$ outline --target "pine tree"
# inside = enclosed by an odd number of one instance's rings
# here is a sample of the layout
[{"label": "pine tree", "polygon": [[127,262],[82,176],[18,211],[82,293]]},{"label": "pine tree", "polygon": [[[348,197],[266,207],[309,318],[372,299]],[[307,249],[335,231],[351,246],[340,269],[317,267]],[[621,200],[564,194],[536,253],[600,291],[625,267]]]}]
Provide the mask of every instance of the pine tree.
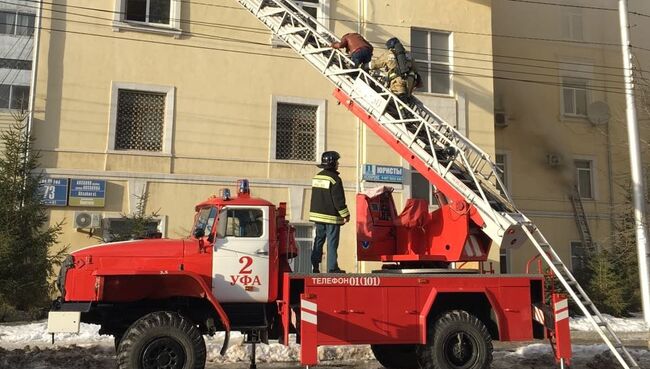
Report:
[{"label": "pine tree", "polygon": [[15,115],[15,123],[7,130],[0,134],[0,141],[4,147],[0,155],[0,302],[20,310],[26,310],[46,306],[50,298],[51,286],[49,281],[53,275],[53,269],[60,261],[64,249],[52,255],[50,251],[61,231],[61,223],[48,227],[46,209],[42,203],[39,182],[42,176],[37,174],[39,154],[32,151],[33,138],[27,134],[25,122],[26,114]]}]

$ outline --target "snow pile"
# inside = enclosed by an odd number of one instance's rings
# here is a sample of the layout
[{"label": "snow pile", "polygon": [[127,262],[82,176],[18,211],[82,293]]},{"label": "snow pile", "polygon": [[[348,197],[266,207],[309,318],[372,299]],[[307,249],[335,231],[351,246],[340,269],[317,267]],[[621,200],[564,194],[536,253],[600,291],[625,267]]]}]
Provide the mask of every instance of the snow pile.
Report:
[{"label": "snow pile", "polygon": [[[607,321],[612,329],[617,332],[645,332],[648,330],[643,319],[638,317],[632,318],[617,318],[603,313],[603,318]],[[570,326],[571,330],[580,331],[595,331],[595,329],[587,317],[579,317],[570,319]]]},{"label": "snow pile", "polygon": [[[223,342],[223,332],[211,337],[205,336],[206,345],[208,354],[208,361],[214,363],[233,363],[246,361],[250,360],[251,348],[251,344],[244,344],[244,336],[239,333],[232,333],[229,344],[229,348],[225,356],[220,356],[220,352]],[[295,335],[291,335],[289,347],[275,342],[268,344],[260,344],[256,346],[256,358],[258,362],[295,362],[300,360],[300,346],[295,343]],[[374,356],[371,351],[369,345],[363,345],[355,346],[350,345],[346,346],[329,346],[319,347],[318,351],[319,361],[336,361],[340,362],[353,361],[373,360]]]},{"label": "snow pile", "polygon": [[[33,323],[13,325],[0,325],[0,345],[5,344],[23,344],[28,345],[51,344],[51,335],[47,333],[47,321],[42,321]],[[113,336],[99,335],[100,325],[87,324],[82,323],[79,334],[61,333],[55,334],[55,343],[73,344],[88,343],[96,344],[105,343],[113,344]]]}]

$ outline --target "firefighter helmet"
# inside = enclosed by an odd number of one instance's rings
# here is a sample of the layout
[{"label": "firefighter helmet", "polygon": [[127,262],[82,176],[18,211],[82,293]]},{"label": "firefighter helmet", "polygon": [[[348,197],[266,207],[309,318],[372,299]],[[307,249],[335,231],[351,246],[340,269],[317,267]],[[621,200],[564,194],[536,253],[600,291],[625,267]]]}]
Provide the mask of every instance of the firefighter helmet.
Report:
[{"label": "firefighter helmet", "polygon": [[321,158],[321,162],[318,166],[319,168],[328,169],[332,169],[336,168],[337,163],[340,158],[340,154],[338,152],[334,151],[325,151],[327,152],[323,152]]}]

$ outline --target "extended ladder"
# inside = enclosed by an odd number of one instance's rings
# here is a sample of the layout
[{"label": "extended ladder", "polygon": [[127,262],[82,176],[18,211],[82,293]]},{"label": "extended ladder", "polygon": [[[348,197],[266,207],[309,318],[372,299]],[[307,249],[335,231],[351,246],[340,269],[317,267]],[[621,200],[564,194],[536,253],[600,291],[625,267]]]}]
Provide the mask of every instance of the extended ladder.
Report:
[{"label": "extended ladder", "polygon": [[579,191],[576,186],[573,191],[570,197],[573,207],[575,216],[576,224],[580,233],[583,246],[585,250],[593,251],[593,242],[588,222]]},{"label": "extended ladder", "polygon": [[494,242],[505,248],[519,247],[527,237],[534,245],[611,350],[614,355],[624,368],[638,368],[638,365],[541,233],[527,217],[517,210],[499,175],[500,171],[489,155],[414,97],[410,104],[406,104],[365,71],[354,67],[352,62],[343,52],[331,48],[330,44],[339,39],[291,0],[236,0],[254,15],[278,37],[336,86],[335,96],[371,128],[452,201],[466,202],[473,208],[465,210],[479,217],[473,218]]}]

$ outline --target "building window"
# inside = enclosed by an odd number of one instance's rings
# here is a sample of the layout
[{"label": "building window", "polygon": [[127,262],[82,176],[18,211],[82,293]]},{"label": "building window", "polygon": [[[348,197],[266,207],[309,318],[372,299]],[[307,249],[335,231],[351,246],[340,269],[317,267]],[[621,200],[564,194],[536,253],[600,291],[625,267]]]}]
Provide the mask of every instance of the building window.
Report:
[{"label": "building window", "polygon": [[577,186],[579,193],[580,197],[584,199],[594,199],[593,176],[593,161],[589,160],[575,160],[574,163],[576,170],[576,178]]},{"label": "building window", "polygon": [[510,250],[504,248],[500,248],[500,272],[501,274],[505,274],[510,273]]},{"label": "building window", "polygon": [[103,242],[118,242],[136,239],[157,238],[161,238],[164,233],[163,226],[161,219],[155,219],[145,220],[144,224],[140,224],[132,219],[125,217],[119,218],[107,218],[103,219]]},{"label": "building window", "polygon": [[17,36],[26,35],[32,36],[34,32],[35,15],[31,14],[16,12],[1,11],[0,14],[0,34],[19,35]]},{"label": "building window", "polygon": [[0,109],[6,109],[27,110],[29,103],[29,94],[30,88],[29,86],[11,85],[0,85]]},{"label": "building window", "polygon": [[113,85],[109,134],[109,151],[123,151],[128,150],[155,153],[171,154],[171,147],[173,127],[173,112],[175,91],[173,87],[141,85],[132,84],[114,83]]},{"label": "building window", "polygon": [[571,269],[574,274],[581,271],[585,269],[586,265],[586,256],[585,249],[583,246],[582,242],[578,241],[572,241],[570,245],[571,251]]},{"label": "building window", "polygon": [[180,22],[181,0],[117,0],[115,20],[118,23],[127,23],[136,26],[150,26],[168,28],[180,30]]},{"label": "building window", "polygon": [[[325,29],[313,21],[309,21],[309,24],[319,32],[327,31],[327,27],[329,27],[329,0],[296,0],[295,3],[302,8],[320,24],[326,27]],[[271,45],[274,47],[289,47],[276,35],[272,35],[271,40]]]},{"label": "building window", "polygon": [[584,41],[583,20],[583,15],[580,9],[573,8],[564,10],[561,21],[562,23],[561,30],[562,28],[562,37],[566,39],[578,41]]},{"label": "building window", "polygon": [[323,149],[325,102],[323,101],[295,98],[273,98],[273,159],[278,160],[285,160],[311,162],[317,161],[320,153]]},{"label": "building window", "polygon": [[423,82],[421,89],[425,92],[432,93],[451,94],[451,68],[452,64],[451,53],[451,33],[412,29],[411,32],[411,48],[413,59],[415,60],[418,71],[422,78]]},{"label": "building window", "polygon": [[587,81],[584,79],[564,77],[562,81],[563,114],[569,116],[578,116],[585,117],[587,114]]},{"label": "building window", "polygon": [[495,156],[495,162],[496,166],[500,171],[498,172],[499,178],[505,187],[505,189],[509,189],[510,186],[508,178],[509,178],[508,174],[508,158],[507,154],[503,153],[497,153]]},{"label": "building window", "polygon": [[427,201],[429,205],[430,209],[438,206],[438,202],[435,196],[436,191],[434,186],[421,174],[411,167],[411,198],[418,199],[422,199]]},{"label": "building window", "polygon": [[298,252],[297,258],[291,259],[290,263],[294,272],[299,273],[310,273],[312,269],[311,262],[311,253],[314,237],[314,227],[309,224],[291,224],[296,230],[295,235]]},{"label": "building window", "polygon": [[[304,9],[306,12],[317,20],[319,20],[320,11],[321,7],[319,3],[319,0],[303,0],[301,1],[296,1],[296,4]],[[316,27],[316,23],[311,23],[312,27]]]},{"label": "building window", "polygon": [[118,90],[117,122],[116,127],[115,150],[162,151],[162,147],[165,113],[165,94],[126,90]]}]

